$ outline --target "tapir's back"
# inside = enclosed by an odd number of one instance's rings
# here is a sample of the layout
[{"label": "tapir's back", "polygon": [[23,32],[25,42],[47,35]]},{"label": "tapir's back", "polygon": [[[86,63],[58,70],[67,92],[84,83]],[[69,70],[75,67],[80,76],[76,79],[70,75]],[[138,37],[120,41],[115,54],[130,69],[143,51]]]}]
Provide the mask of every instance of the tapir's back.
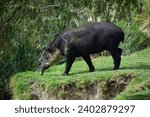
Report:
[{"label": "tapir's back", "polygon": [[[92,41],[97,42],[98,40],[103,43],[107,44],[107,42],[113,40],[111,41],[116,41],[118,42],[123,41],[124,37],[124,33],[123,33],[122,29],[112,23],[107,23],[99,22],[95,22],[97,23],[92,23],[84,27],[76,29],[76,30],[71,32],[69,36],[69,38],[70,38],[74,39],[72,40],[76,42],[79,40],[80,42],[85,44],[89,42],[90,43],[92,43]],[[82,42],[81,41],[82,39]]]},{"label": "tapir's back", "polygon": [[104,35],[108,36],[109,35],[116,34],[114,35],[119,36],[119,34],[120,34],[124,36],[122,29],[117,26],[116,25],[112,23],[97,22],[93,23],[92,23],[83,27],[80,27],[72,31],[68,31],[63,34],[65,38],[66,35],[66,39],[69,35],[69,38],[73,39],[71,40],[86,39],[90,39],[97,34],[100,34],[101,36]]}]

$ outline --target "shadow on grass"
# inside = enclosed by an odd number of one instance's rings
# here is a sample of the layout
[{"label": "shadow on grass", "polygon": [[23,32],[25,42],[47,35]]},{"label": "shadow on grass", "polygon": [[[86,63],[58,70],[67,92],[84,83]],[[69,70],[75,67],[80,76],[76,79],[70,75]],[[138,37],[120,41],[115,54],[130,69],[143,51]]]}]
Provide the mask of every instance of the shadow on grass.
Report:
[{"label": "shadow on grass", "polygon": [[84,70],[84,71],[77,72],[69,74],[70,75],[77,75],[80,74],[78,75],[83,74],[92,73],[100,71],[102,72],[107,71],[113,71],[113,69],[111,68],[105,68],[101,69],[97,69],[93,72],[87,71]]},{"label": "shadow on grass", "polygon": [[[128,70],[126,69],[131,70],[132,70],[135,69],[133,70],[137,69],[137,70],[141,69],[146,70],[150,70],[150,65],[138,65],[140,66],[136,65],[138,66],[130,66],[122,67],[119,69],[117,70]],[[95,70],[95,73],[97,71],[101,72],[110,71],[114,71],[113,68],[109,67],[101,69],[100,68]],[[82,71],[78,72],[69,74],[71,75],[84,74],[88,73],[92,73],[94,72],[85,71]]]},{"label": "shadow on grass", "polygon": [[[150,70],[150,65],[136,65],[134,66],[128,66],[122,67],[118,70],[133,70],[137,69],[137,70],[141,69],[146,70]],[[72,73],[71,74],[71,70],[69,76],[78,75],[90,73],[94,73],[92,72],[87,71],[89,70],[82,70],[84,71],[80,71]],[[114,71],[112,67],[108,67],[104,68],[101,69],[101,68],[96,69],[95,72],[103,72],[110,71]],[[62,70],[62,74],[52,74],[50,75],[57,76],[62,76],[63,75],[63,71]]]}]

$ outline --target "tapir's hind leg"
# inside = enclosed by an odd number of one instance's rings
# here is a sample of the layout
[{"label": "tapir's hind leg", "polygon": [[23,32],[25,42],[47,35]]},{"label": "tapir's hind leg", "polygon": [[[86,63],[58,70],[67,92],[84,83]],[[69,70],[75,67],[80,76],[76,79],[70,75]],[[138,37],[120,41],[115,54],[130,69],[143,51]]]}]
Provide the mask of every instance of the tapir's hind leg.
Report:
[{"label": "tapir's hind leg", "polygon": [[[121,55],[122,51],[121,50],[117,48],[118,49],[114,49],[109,51],[111,54],[114,61],[114,70],[119,69],[120,64],[121,60]],[[118,52],[118,50],[119,50],[119,51]]]},{"label": "tapir's hind leg", "polygon": [[122,49],[120,48],[118,48],[119,55],[121,56],[122,54]]},{"label": "tapir's hind leg", "polygon": [[83,58],[88,65],[89,67],[89,71],[91,72],[95,71],[95,69],[92,63],[91,59],[89,55],[85,55],[87,56],[83,56]]}]

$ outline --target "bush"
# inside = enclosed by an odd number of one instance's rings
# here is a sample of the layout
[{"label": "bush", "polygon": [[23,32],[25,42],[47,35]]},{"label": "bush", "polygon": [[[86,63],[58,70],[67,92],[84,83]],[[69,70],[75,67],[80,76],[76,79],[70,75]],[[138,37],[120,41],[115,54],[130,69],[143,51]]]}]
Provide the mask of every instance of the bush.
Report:
[{"label": "bush", "polygon": [[149,39],[146,35],[146,34],[139,30],[140,25],[139,21],[137,21],[133,20],[130,25],[129,23],[128,23],[124,20],[120,20],[122,21],[118,21],[116,24],[123,29],[123,30],[125,34],[125,38],[124,43],[120,46],[122,47],[124,51],[123,52],[124,55],[127,55],[139,50],[141,50],[147,47],[148,46],[150,45],[147,43],[149,40]]}]

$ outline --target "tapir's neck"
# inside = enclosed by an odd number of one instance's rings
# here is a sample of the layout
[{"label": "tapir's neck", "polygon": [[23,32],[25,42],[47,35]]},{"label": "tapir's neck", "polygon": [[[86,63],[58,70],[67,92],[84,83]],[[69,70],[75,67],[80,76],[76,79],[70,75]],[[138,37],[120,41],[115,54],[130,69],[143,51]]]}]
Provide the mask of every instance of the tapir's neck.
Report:
[{"label": "tapir's neck", "polygon": [[58,62],[59,58],[60,58],[61,52],[60,50],[56,48],[54,52],[50,54],[51,57],[49,58],[51,58],[49,62],[50,66]]},{"label": "tapir's neck", "polygon": [[61,52],[59,48],[56,48],[54,52],[52,54],[53,58],[58,58],[61,54]]},{"label": "tapir's neck", "polygon": [[[57,52],[57,53],[62,54],[63,56],[65,56],[67,48],[68,49],[68,46],[70,44],[70,38],[67,37],[66,35],[63,34],[62,35],[60,34],[53,40],[53,42],[51,43],[52,48],[55,48]],[[58,52],[59,49],[59,52]],[[56,52],[55,52],[56,53]],[[60,52],[60,53],[59,53]]]}]

